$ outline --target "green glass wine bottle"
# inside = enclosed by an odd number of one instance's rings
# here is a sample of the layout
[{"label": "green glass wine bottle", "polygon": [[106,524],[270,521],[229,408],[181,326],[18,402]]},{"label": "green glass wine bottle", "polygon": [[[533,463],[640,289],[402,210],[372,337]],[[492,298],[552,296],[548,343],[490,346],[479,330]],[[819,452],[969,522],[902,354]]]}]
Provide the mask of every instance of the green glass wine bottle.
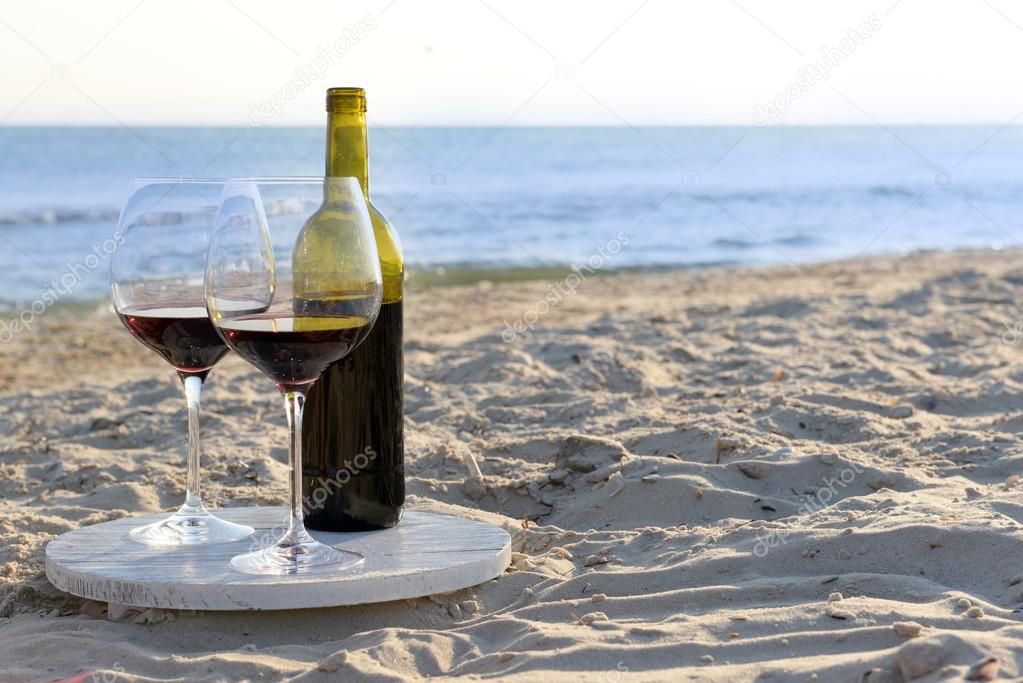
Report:
[{"label": "green glass wine bottle", "polygon": [[[305,493],[305,521],[308,528],[327,531],[355,531],[391,527],[400,520],[405,494],[403,424],[403,294],[404,268],[400,245],[395,231],[369,200],[366,107],[365,92],[360,88],[329,88],[326,99],[327,121],[326,175],[357,177],[367,200],[379,254],[383,281],[383,298],[379,316],[370,334],[351,354],[329,368],[309,391],[303,419],[303,489]],[[314,272],[317,249],[306,249],[301,256],[296,251],[295,272]]]}]

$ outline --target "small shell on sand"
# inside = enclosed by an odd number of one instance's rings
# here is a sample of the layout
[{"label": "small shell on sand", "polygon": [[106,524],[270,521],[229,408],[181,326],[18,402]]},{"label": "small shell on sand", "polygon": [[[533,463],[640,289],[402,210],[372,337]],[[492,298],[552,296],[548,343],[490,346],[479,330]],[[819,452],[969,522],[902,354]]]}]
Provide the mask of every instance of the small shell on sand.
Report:
[{"label": "small shell on sand", "polygon": [[974,618],[984,618],[984,613],[982,608],[978,606],[975,606],[968,609],[965,613],[967,617]]},{"label": "small shell on sand", "polygon": [[762,479],[766,473],[766,469],[760,464],[752,462],[739,462],[736,466],[744,475],[751,479],[758,480]]},{"label": "small shell on sand", "polygon": [[904,419],[912,416],[914,411],[913,407],[910,405],[897,405],[889,408],[886,412],[888,417],[896,419]]},{"label": "small shell on sand", "polygon": [[989,657],[974,664],[967,673],[966,680],[971,681],[992,681],[997,679],[999,670],[999,660],[994,657]]},{"label": "small shell on sand", "polygon": [[609,621],[607,616],[604,612],[595,611],[582,615],[578,621],[584,625],[590,625],[598,621]]},{"label": "small shell on sand", "polygon": [[827,599],[829,603],[837,602],[842,601],[844,597],[841,592],[832,592]]},{"label": "small shell on sand", "polygon": [[700,657],[700,661],[705,664],[713,664],[715,660],[713,656],[709,654],[706,654]]},{"label": "small shell on sand", "polygon": [[972,602],[967,598],[960,598],[957,602],[957,606],[962,609],[968,609],[972,606]]}]

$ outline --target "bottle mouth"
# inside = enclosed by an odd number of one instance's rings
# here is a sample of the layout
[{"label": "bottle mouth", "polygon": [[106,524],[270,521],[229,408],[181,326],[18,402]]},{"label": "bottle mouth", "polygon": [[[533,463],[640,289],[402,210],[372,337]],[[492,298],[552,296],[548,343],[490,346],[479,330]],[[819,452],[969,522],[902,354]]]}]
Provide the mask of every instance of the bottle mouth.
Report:
[{"label": "bottle mouth", "polygon": [[326,108],[327,112],[343,113],[358,112],[366,112],[366,106],[365,89],[358,87],[333,87],[327,89],[326,100]]}]

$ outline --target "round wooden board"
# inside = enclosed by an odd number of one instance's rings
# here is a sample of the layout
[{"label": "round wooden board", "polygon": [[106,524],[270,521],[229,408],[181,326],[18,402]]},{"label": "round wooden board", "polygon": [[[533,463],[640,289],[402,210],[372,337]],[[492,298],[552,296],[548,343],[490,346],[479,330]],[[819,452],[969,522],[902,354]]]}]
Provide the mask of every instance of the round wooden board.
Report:
[{"label": "round wooden board", "polygon": [[159,549],[139,544],[126,537],[130,528],[156,520],[163,515],[120,519],[68,532],[51,541],[46,548],[46,574],[51,583],[59,589],[81,597],[128,606],[204,610],[268,610],[325,607],[380,602],[448,592],[482,583],[500,575],[510,562],[510,535],[493,525],[430,512],[407,510],[397,527],[379,531],[347,533],[311,532],[320,541],[364,554],[363,563],[332,576],[268,576],[243,574],[232,569],[228,562],[236,554],[268,545],[282,533],[287,513],[284,507],[247,507],[214,511],[226,520],[248,524],[257,529],[254,536],[234,543],[167,549]]}]

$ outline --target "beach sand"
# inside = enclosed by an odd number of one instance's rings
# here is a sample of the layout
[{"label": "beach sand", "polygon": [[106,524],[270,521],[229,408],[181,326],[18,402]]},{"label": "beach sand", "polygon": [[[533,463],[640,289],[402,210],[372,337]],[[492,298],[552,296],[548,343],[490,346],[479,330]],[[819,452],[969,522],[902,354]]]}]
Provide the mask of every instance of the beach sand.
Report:
[{"label": "beach sand", "polygon": [[[193,613],[113,609],[58,593],[42,576],[44,546],[53,536],[86,524],[174,507],[184,496],[184,401],[168,367],[128,336],[105,306],[53,309],[0,350],[0,680],[203,681],[209,680],[396,681],[455,676],[533,681],[933,681],[1023,673],[1023,594],[1023,449],[1016,434],[1023,428],[1023,252],[921,253],[805,266],[589,276],[570,293],[541,306],[550,282],[502,283],[414,291],[406,307],[408,504],[500,523],[513,533],[513,563],[503,577],[457,594],[352,608],[266,613]],[[215,369],[204,400],[204,496],[215,506],[283,504],[286,484],[286,435],[282,407],[269,380],[232,356]],[[543,312],[532,329],[512,340],[504,323],[532,316]],[[485,479],[473,480],[465,456],[476,457]]]}]

